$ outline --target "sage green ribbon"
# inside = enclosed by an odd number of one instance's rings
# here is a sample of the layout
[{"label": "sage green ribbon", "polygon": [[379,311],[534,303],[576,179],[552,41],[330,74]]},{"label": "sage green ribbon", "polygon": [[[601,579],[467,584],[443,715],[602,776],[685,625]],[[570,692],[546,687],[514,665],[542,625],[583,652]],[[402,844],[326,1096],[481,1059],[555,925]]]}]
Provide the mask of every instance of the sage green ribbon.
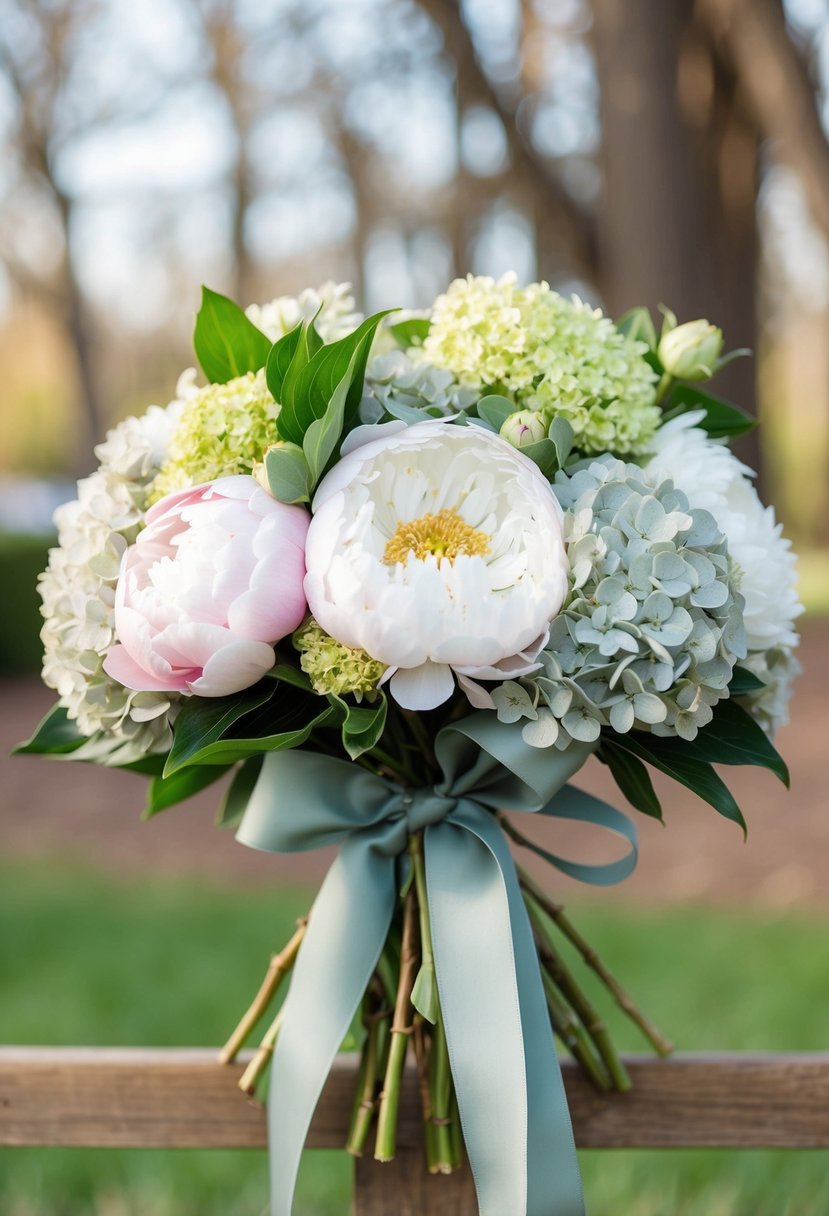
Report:
[{"label": "sage green ribbon", "polygon": [[493,810],[524,811],[596,825],[620,835],[630,847],[621,860],[593,867],[545,853],[552,865],[582,881],[603,885],[621,881],[636,865],[636,831],[623,813],[566,784],[595,747],[574,743],[564,752],[527,747],[519,724],[505,725],[490,714],[480,712],[441,730],[434,749],[444,778],[432,788],[407,789],[351,763],[297,750],[267,755],[236,839],[259,850],[287,853],[342,843],[315,901],[294,970],[272,1065],[268,1106],[272,1216],[290,1216],[300,1156],[321,1090],[382,952],[398,900],[398,857],[405,852],[409,833],[423,831],[436,978],[465,1143],[476,1186],[481,1216],[583,1216],[584,1205],[572,1131],[531,931],[510,850]]}]

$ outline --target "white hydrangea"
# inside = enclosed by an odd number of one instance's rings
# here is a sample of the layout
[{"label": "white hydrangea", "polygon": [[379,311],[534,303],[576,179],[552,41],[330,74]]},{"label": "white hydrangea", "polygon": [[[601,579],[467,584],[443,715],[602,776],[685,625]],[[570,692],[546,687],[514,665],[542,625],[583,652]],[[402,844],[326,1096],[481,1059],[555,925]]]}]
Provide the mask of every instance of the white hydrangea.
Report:
[{"label": "white hydrangea", "polygon": [[698,424],[705,414],[694,410],[670,421],[658,431],[651,444],[652,455],[646,469],[657,477],[670,477],[688,496],[692,506],[709,510],[727,538],[729,552],[739,568],[739,589],[745,601],[744,618],[750,656],[755,656],[748,665],[769,685],[751,704],[752,712],[771,733],[787,720],[786,708],[796,664],[791,654],[799,639],[793,623],[803,610],[797,591],[796,558],[772,507],[763,505],[750,479],[754,474],[736,458],[724,443],[710,438]]},{"label": "white hydrangea", "polygon": [[99,762],[123,764],[169,748],[178,697],[165,694],[132,692],[107,676],[102,667],[103,658],[114,639],[114,592],[122,555],[140,528],[148,490],[167,452],[170,434],[192,389],[191,371],[179,380],[178,397],[165,408],[153,406],[140,418],[130,417],[114,428],[94,451],[101,463],[98,470],[78,483],[78,498],[57,509],[58,546],[50,551],[49,565],[38,581],[45,621],[40,635],[44,645],[43,682],[57,691],[60,702],[83,735],[92,736],[102,732],[108,736],[106,754],[96,755]]},{"label": "white hydrangea", "polygon": [[302,321],[316,317],[315,326],[320,335],[326,343],[336,341],[354,330],[363,320],[362,314],[356,311],[355,300],[351,293],[351,284],[327,281],[317,289],[305,289],[296,297],[283,296],[263,304],[252,304],[246,310],[246,315],[271,341],[275,341],[292,330]]}]

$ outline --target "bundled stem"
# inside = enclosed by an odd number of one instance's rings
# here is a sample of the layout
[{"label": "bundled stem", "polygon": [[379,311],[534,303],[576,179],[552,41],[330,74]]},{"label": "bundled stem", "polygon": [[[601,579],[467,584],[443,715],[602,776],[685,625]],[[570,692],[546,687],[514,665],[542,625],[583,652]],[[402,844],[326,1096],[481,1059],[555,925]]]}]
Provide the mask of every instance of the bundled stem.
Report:
[{"label": "bundled stem", "polygon": [[446,1038],[442,1018],[439,1018],[433,1030],[429,1062],[429,1085],[431,1096],[431,1113],[430,1118],[435,1156],[429,1172],[448,1174],[455,1168],[454,1159],[455,1155],[451,1130],[454,1093],[450,1069]]},{"label": "bundled stem", "polygon": [[574,1011],[592,1040],[611,1078],[614,1087],[621,1093],[631,1088],[631,1081],[613,1045],[606,1027],[594,1007],[572,975],[550,939],[540,908],[533,896],[525,891],[525,901],[536,937],[540,962]]},{"label": "bundled stem", "polygon": [[416,893],[413,885],[405,896],[400,970],[393,1022],[390,1033],[390,1045],[379,1109],[375,1156],[378,1161],[390,1161],[395,1157],[397,1120],[403,1071],[409,1038],[413,1031],[413,1009],[411,997],[418,965]]},{"label": "bundled stem", "polygon": [[265,1034],[254,1056],[243,1073],[238,1083],[239,1088],[249,1096],[253,1096],[260,1077],[269,1063],[273,1053],[282,1020],[282,1010],[280,1009]]},{"label": "bundled stem", "polygon": [[563,1044],[598,1090],[609,1091],[612,1086],[604,1066],[596,1054],[587,1032],[562,997],[548,972],[542,968],[541,977],[553,1029]]},{"label": "bundled stem", "polygon": [[219,1054],[219,1061],[224,1064],[232,1062],[274,997],[282,981],[293,966],[306,930],[307,918],[302,918],[292,938],[279,954],[272,956],[266,975],[255,998]]},{"label": "bundled stem", "polygon": [[376,975],[371,984],[364,1003],[363,1021],[366,1028],[366,1036],[363,1044],[360,1069],[346,1148],[353,1156],[362,1156],[377,1106],[376,1093],[378,1083],[384,1064],[389,1035],[389,1018],[392,1010],[385,1005],[383,988]]},{"label": "bundled stem", "polygon": [[596,951],[586,940],[566,915],[565,908],[551,900],[524,868],[518,866],[519,882],[525,892],[529,892],[539,905],[579,953],[584,961],[594,972],[613,996],[620,1008],[639,1029],[660,1056],[667,1056],[672,1052],[673,1046],[638,1008],[604,963]]}]

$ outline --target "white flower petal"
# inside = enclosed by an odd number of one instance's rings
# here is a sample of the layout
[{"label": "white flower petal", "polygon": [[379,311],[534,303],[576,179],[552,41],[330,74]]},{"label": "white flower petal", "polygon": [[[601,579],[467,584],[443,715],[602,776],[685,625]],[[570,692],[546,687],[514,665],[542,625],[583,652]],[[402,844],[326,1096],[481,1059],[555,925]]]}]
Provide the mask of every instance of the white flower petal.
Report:
[{"label": "white flower petal", "polygon": [[450,666],[438,664],[428,661],[415,668],[398,670],[390,681],[390,690],[397,703],[404,708],[417,711],[424,711],[432,709],[446,701],[452,694],[454,687],[454,680]]}]

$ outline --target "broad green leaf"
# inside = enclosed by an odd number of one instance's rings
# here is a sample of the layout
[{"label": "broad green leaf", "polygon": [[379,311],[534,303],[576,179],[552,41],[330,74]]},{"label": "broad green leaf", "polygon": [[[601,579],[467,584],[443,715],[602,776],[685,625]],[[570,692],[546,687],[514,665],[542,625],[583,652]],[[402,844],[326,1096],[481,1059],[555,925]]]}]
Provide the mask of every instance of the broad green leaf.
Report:
[{"label": "broad green leaf", "polygon": [[618,747],[609,737],[604,737],[597,756],[608,765],[612,776],[624,796],[638,811],[662,821],[662,809],[658,798],[654,790],[650,776],[644,764],[634,755]]},{"label": "broad green leaf", "polygon": [[500,395],[492,394],[482,398],[477,404],[477,414],[497,432],[500,430],[507,418],[517,410],[516,403]]},{"label": "broad green leaf", "polygon": [[286,444],[281,447],[270,447],[265,454],[264,465],[270,491],[274,498],[283,503],[292,504],[310,501],[313,479],[312,474],[302,449],[293,444]]},{"label": "broad green leaf", "polygon": [[13,754],[67,755],[75,751],[86,742],[88,738],[79,733],[74,722],[69,720],[66,709],[60,705],[55,705],[42,720],[31,737],[13,749]]},{"label": "broad green leaf", "polygon": [[546,477],[550,478],[559,467],[558,456],[556,446],[550,439],[544,438],[537,442],[526,446],[519,449],[523,455],[532,460]]},{"label": "broad green leaf", "polygon": [[385,727],[387,711],[387,703],[385,695],[381,693],[379,699],[371,705],[352,705],[335,694],[329,694],[329,700],[341,717],[341,731],[343,745],[351,759],[356,759],[377,745]]},{"label": "broad green leaf", "polygon": [[269,390],[276,401],[281,403],[283,383],[300,341],[302,329],[301,323],[273,344],[266,365],[266,378]]},{"label": "broad green leaf", "polygon": [[[306,431],[312,422],[324,414],[338,385],[351,368],[352,380],[347,392],[344,407],[344,419],[347,426],[358,409],[363,392],[366,361],[376,328],[390,309],[367,318],[354,332],[334,343],[320,347],[295,378],[290,367],[282,386],[281,408],[277,420],[277,428],[282,439],[301,445]],[[298,348],[297,356],[302,357]]]},{"label": "broad green leaf", "polygon": [[735,437],[746,433],[757,427],[757,420],[735,405],[705,392],[695,386],[686,384],[676,384],[673,388],[667,404],[671,414],[682,413],[698,409],[704,409],[706,416],[700,424],[712,438]]},{"label": "broad green leaf", "polygon": [[194,767],[177,771],[168,777],[159,776],[152,779],[148,785],[147,799],[142,818],[147,819],[164,810],[191,797],[216,781],[227,771],[227,767],[212,766]]},{"label": "broad green leaf", "polygon": [[729,699],[718,702],[712,721],[700,731],[692,742],[683,743],[683,749],[689,755],[711,763],[730,765],[752,765],[769,769],[788,787],[790,783],[789,771],[785,762],[760,726],[744,708]]},{"label": "broad green leaf", "polygon": [[267,674],[267,678],[276,679],[307,692],[313,692],[309,677],[299,668],[286,664],[279,663]]},{"label": "broad green leaf", "polygon": [[281,389],[281,402],[294,401],[301,375],[316,354],[324,345],[323,340],[318,333],[312,320],[307,320],[300,325],[299,336],[290,364],[286,370]]},{"label": "broad green leaf", "polygon": [[245,760],[237,769],[221,803],[216,818],[216,826],[225,827],[235,825],[242,817],[261,771],[263,756],[257,755]]},{"label": "broad green leaf", "polygon": [[[319,714],[294,728],[267,734],[255,734],[238,737],[230,735],[207,745],[198,752],[189,763],[228,766],[252,756],[273,751],[285,750],[302,745],[309,739],[314,729],[330,724],[334,711],[327,703]],[[298,712],[292,716],[301,721],[302,714]]]},{"label": "broad green leaf", "polygon": [[652,351],[656,348],[658,341],[654,324],[649,309],[641,306],[632,308],[626,312],[615,322],[616,328],[632,340],[645,342]]},{"label": "broad green leaf", "polygon": [[614,740],[616,745],[663,772],[689,789],[724,816],[740,825],[745,835],[746,831],[745,820],[733,796],[709,763],[688,755],[686,741],[636,733],[615,735]]},{"label": "broad green leaf", "polygon": [[401,347],[421,346],[427,337],[432,321],[428,318],[411,318],[386,327]]},{"label": "broad green leaf", "polygon": [[743,696],[755,692],[761,691],[767,685],[749,670],[738,665],[733,668],[732,678],[729,684],[729,692],[732,697]]},{"label": "broad green leaf", "polygon": [[249,372],[255,372],[266,366],[272,346],[270,340],[247,317],[242,309],[226,297],[203,286],[202,303],[197,315],[194,336],[194,346],[197,357],[206,377],[213,383],[223,383]]},{"label": "broad green leaf", "polygon": [[310,472],[311,484],[315,485],[325,468],[338,445],[343,432],[345,403],[353,380],[355,364],[359,357],[359,350],[355,352],[344,375],[337,385],[323,415],[310,424],[303,439],[303,450]]},{"label": "broad green leaf", "polygon": [[164,769],[164,777],[169,777],[179,769],[192,764],[208,745],[219,739],[241,718],[268,702],[275,694],[274,683],[263,680],[250,688],[226,697],[210,698],[193,696],[185,700],[173,726],[173,744]]}]

